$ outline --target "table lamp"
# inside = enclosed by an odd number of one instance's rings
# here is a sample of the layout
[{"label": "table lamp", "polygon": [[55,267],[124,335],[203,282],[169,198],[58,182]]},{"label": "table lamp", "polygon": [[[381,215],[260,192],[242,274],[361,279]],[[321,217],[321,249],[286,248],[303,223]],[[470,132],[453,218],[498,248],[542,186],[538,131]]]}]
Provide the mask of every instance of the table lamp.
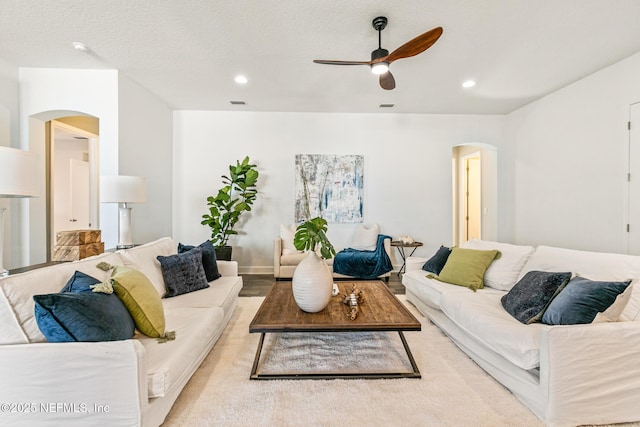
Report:
[{"label": "table lamp", "polygon": [[[0,198],[13,198],[38,197],[38,156],[30,152],[8,147],[0,146]],[[4,218],[7,208],[0,208],[0,278],[9,274],[7,270],[2,267],[3,258],[4,228]]]},{"label": "table lamp", "polygon": [[144,178],[135,176],[100,176],[100,201],[103,203],[118,203],[119,207],[118,236],[118,240],[117,249],[124,249],[133,247],[131,235],[131,208],[127,203],[142,203],[146,202],[146,182]]}]

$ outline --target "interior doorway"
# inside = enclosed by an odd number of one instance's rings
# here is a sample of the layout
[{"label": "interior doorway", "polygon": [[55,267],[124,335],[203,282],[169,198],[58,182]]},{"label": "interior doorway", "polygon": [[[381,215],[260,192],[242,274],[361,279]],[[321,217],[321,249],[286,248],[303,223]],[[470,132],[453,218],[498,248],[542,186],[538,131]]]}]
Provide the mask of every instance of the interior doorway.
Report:
[{"label": "interior doorway", "polygon": [[472,239],[497,240],[497,149],[489,144],[464,144],[454,147],[452,151],[453,205],[453,245],[459,246]]},{"label": "interior doorway", "polygon": [[86,117],[71,117],[60,118],[46,122],[47,147],[47,236],[47,261],[49,261],[57,239],[57,233],[63,231],[93,229],[99,228],[98,193],[98,147],[99,139],[92,126],[87,126],[86,122],[95,120],[97,130],[97,119]]},{"label": "interior doorway", "polygon": [[627,182],[628,184],[628,195],[627,199],[628,207],[628,219],[626,227],[627,249],[627,253],[633,255],[640,255],[640,103],[630,104],[629,113],[629,166]]}]

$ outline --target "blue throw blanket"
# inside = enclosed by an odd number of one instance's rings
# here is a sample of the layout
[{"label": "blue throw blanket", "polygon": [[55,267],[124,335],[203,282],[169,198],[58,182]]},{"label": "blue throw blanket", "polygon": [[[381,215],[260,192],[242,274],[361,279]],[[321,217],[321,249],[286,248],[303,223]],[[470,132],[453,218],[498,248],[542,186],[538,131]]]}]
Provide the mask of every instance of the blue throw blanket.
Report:
[{"label": "blue throw blanket", "polygon": [[364,251],[348,248],[341,251],[336,254],[333,264],[333,271],[345,275],[352,276],[359,279],[374,279],[383,274],[387,273],[393,269],[390,259],[384,248],[384,239],[391,237],[384,235],[379,234],[375,251]]}]

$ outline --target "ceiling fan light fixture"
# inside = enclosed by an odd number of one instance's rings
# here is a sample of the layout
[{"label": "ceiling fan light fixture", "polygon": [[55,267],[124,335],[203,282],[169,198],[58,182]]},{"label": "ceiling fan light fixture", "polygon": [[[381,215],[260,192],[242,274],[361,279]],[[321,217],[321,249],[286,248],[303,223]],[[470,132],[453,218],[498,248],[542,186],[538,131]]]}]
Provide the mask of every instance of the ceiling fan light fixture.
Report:
[{"label": "ceiling fan light fixture", "polygon": [[389,67],[388,63],[384,62],[379,62],[371,65],[371,70],[373,74],[380,75],[385,73],[389,71]]}]

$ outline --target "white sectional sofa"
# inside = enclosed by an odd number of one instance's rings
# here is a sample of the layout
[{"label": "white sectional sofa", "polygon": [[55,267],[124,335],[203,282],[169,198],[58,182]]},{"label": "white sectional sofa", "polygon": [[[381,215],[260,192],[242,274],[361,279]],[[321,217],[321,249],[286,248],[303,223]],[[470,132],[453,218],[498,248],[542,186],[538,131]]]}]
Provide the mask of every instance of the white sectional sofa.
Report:
[{"label": "white sectional sofa", "polygon": [[[560,426],[640,421],[640,288],[633,286],[629,300],[618,322],[567,325],[523,324],[511,316],[501,305],[501,299],[512,285],[530,271],[572,272],[594,280],[626,280],[640,277],[640,257],[626,255],[580,251],[545,246],[531,247],[475,240],[468,242],[463,247],[500,250],[503,257],[493,262],[485,274],[485,286],[476,292],[461,286],[452,285],[427,277],[428,273],[421,269],[427,258],[410,257],[407,261],[407,270],[402,280],[406,288],[407,300],[451,338],[453,342],[493,377],[509,389],[548,426]],[[493,284],[502,290],[486,286]]]},{"label": "white sectional sofa", "polygon": [[59,292],[76,269],[100,280],[106,280],[111,274],[95,267],[100,262],[133,267],[143,272],[157,289],[163,289],[162,273],[155,256],[176,254],[176,243],[168,237],[125,251],[104,254],[76,262],[59,264],[0,279],[0,402],[3,406],[0,412],[0,426],[44,425],[80,426],[157,426],[162,423],[184,386],[217,341],[235,309],[242,284],[235,261],[218,261],[218,268],[223,277],[211,282],[208,288],[162,300],[166,322],[166,330],[175,331],[177,339],[163,343],[138,333],[131,339],[119,341],[49,343],[41,333],[35,320],[33,295]]}]

